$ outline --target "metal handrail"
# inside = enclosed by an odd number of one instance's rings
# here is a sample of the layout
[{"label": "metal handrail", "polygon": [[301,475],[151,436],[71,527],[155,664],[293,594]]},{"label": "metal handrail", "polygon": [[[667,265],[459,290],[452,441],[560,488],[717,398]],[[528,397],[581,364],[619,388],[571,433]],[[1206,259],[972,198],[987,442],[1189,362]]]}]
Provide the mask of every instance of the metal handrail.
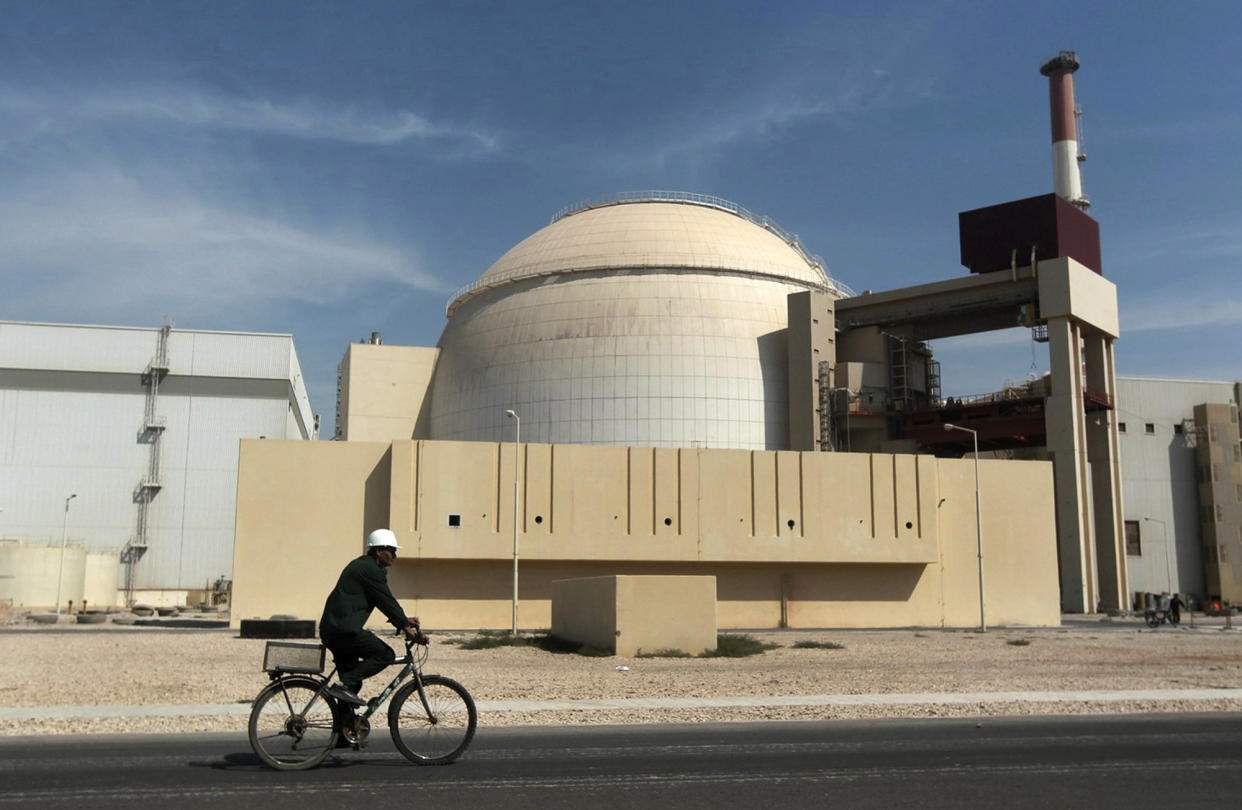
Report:
[{"label": "metal handrail", "polygon": [[[700,205],[719,209],[733,214],[774,234],[794,250],[810,265],[818,270],[823,280],[822,289],[846,297],[853,297],[857,294],[842,282],[832,277],[823,258],[806,250],[797,235],[785,230],[769,217],[758,215],[731,201],[711,195],[688,192],[660,190],[622,192],[585,199],[559,209],[550,220],[550,224],[582,211],[614,205],[638,202],[669,202]],[[446,315],[451,316],[460,300],[479,290],[500,286],[519,279],[554,275],[576,271],[583,268],[566,268],[554,271],[538,271],[518,270],[484,279],[480,278],[455,290],[449,298],[446,308]],[[779,273],[753,272],[757,275],[784,275]]]}]

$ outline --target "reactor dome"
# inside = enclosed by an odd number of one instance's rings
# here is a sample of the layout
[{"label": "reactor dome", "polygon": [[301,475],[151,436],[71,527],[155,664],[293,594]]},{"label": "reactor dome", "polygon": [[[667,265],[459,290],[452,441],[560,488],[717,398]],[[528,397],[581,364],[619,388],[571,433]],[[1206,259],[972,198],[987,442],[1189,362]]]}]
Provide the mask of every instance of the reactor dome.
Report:
[{"label": "reactor dome", "polygon": [[581,204],[560,211],[550,224],[511,248],[475,282],[457,292],[450,301],[430,397],[429,438],[445,440],[499,441],[506,437],[506,409],[520,415],[523,442],[757,449],[784,449],[788,441],[786,296],[808,288],[841,296],[853,294],[826,274],[822,261],[806,252],[795,236],[727,201],[699,195],[645,191]]}]

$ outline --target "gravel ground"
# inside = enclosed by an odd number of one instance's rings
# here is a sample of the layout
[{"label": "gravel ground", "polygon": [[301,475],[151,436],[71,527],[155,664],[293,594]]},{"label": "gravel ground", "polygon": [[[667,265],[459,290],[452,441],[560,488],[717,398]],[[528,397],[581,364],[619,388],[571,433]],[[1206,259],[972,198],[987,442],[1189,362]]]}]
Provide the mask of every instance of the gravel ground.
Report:
[{"label": "gravel ground", "polygon": [[[1101,622],[1054,629],[1001,629],[982,634],[962,630],[806,631],[752,632],[755,639],[782,646],[746,659],[591,658],[516,647],[466,651],[448,642],[464,634],[434,634],[427,671],[449,675],[465,684],[477,700],[549,700],[553,699],[1001,692],[1028,691],[1229,688],[1242,686],[1242,632],[1161,628],[1153,631],[1135,623]],[[268,682],[261,665],[265,641],[238,638],[236,631],[119,628],[53,632],[17,625],[0,636],[0,707],[247,703]],[[1137,701],[1107,704],[999,702],[958,705],[755,707],[668,710],[489,712],[481,719],[485,725],[540,725],[889,717],[1242,710],[1242,700],[1186,701]],[[218,731],[243,729],[244,717],[153,717],[106,719],[0,720],[0,734]],[[842,649],[797,649],[792,646],[802,640],[834,642]],[[365,697],[379,686],[377,677],[362,691]]]}]

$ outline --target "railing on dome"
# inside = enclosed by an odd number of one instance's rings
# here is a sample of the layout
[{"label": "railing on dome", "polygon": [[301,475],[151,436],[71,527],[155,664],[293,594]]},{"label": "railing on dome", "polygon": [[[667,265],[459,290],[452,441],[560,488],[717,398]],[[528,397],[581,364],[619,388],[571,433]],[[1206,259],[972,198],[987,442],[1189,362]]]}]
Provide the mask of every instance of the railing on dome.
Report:
[{"label": "railing on dome", "polygon": [[[823,258],[806,250],[797,235],[785,230],[769,217],[758,215],[728,200],[711,195],[688,192],[649,190],[618,193],[590,198],[564,207],[556,212],[550,220],[550,224],[573,214],[586,210],[631,202],[662,201],[697,204],[720,209],[738,216],[774,234],[792,248],[807,262],[819,270],[825,281],[825,287],[844,297],[853,297],[857,295],[852,289],[829,274]],[[478,279],[455,290],[449,298],[446,308],[446,315],[451,316],[456,306],[463,298],[481,290],[497,287],[519,278],[530,278],[545,275],[559,275],[561,271],[541,273],[519,270],[499,276]]]},{"label": "railing on dome", "polygon": [[550,220],[550,224],[575,213],[585,210],[630,202],[659,201],[689,203],[713,207],[732,213],[774,234],[791,247],[806,261],[820,270],[831,286],[846,297],[854,297],[857,293],[828,273],[826,261],[820,256],[809,252],[803,245],[797,235],[784,229],[769,217],[756,214],[733,202],[716,196],[691,192],[660,190],[622,192],[589,198],[564,207],[556,212]]}]

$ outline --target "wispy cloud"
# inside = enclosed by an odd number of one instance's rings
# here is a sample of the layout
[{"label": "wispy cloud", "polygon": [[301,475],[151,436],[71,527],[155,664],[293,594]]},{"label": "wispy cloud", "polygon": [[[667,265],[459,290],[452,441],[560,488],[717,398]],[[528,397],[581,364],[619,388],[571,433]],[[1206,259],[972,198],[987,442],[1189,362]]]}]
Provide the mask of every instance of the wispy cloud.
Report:
[{"label": "wispy cloud", "polygon": [[1109,259],[1110,264],[1126,267],[1154,264],[1162,274],[1167,270],[1167,262],[1175,258],[1180,266],[1193,266],[1202,261],[1210,262],[1219,259],[1235,260],[1242,258],[1242,229],[1235,212],[1228,212],[1224,218],[1213,221],[1198,220],[1173,224],[1162,223],[1156,226],[1136,231],[1131,238],[1115,246]]},{"label": "wispy cloud", "polygon": [[44,131],[54,126],[79,126],[86,122],[126,121],[221,130],[355,144],[390,145],[411,141],[434,142],[454,157],[487,155],[500,148],[498,135],[468,126],[434,121],[408,110],[381,110],[338,105],[314,99],[282,100],[226,94],[193,85],[151,84],[118,89],[77,87],[70,90],[0,85],[0,109]]},{"label": "wispy cloud", "polygon": [[219,313],[234,307],[252,312],[281,301],[322,303],[378,285],[443,292],[445,285],[419,268],[407,252],[356,233],[321,230],[240,209],[221,208],[184,191],[153,187],[114,169],[98,168],[42,178],[37,189],[28,187],[0,200],[0,284],[5,289],[0,307],[5,317],[72,317],[94,322],[101,317],[131,317],[127,313],[158,304],[160,312]]},{"label": "wispy cloud", "polygon": [[810,123],[848,127],[854,117],[872,111],[926,102],[935,96],[937,83],[924,65],[909,66],[912,43],[927,35],[926,23],[904,18],[865,44],[843,34],[834,20],[826,17],[800,30],[789,31],[763,46],[769,56],[744,73],[726,74],[716,87],[665,129],[651,127],[659,141],[609,155],[609,160],[620,169],[662,168],[675,163],[711,159],[733,146],[762,144],[779,140],[795,128]]},{"label": "wispy cloud", "polygon": [[1129,333],[1188,328],[1232,326],[1242,325],[1242,299],[1225,292],[1214,294],[1208,291],[1198,291],[1190,295],[1184,291],[1171,291],[1155,300],[1149,299],[1121,308],[1121,328],[1123,335]]},{"label": "wispy cloud", "polygon": [[834,92],[828,94],[777,87],[754,87],[737,95],[728,107],[687,116],[686,120],[665,133],[658,143],[626,151],[609,152],[609,164],[624,171],[646,168],[660,168],[681,161],[709,158],[730,147],[741,144],[753,144],[783,137],[786,132],[808,122],[827,120],[843,121],[848,116],[865,110],[897,103],[896,98],[908,95],[909,90],[896,88],[888,72],[878,68],[866,74],[843,80]]}]

